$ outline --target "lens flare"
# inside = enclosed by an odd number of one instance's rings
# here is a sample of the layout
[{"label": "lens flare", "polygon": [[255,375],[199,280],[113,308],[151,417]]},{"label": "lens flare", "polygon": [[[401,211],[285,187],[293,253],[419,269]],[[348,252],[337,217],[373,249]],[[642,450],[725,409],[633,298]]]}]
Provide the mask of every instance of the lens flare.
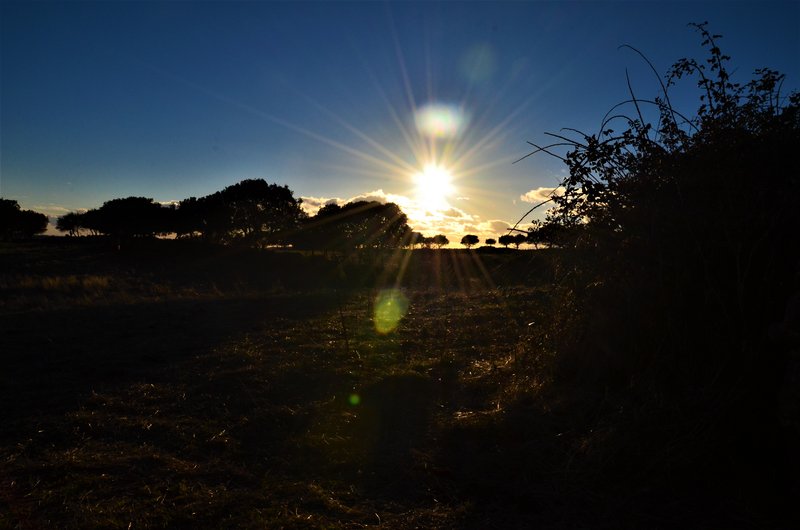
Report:
[{"label": "lens flare", "polygon": [[349,396],[348,400],[350,405],[352,406],[356,406],[360,404],[361,400],[360,396],[358,394],[354,393]]},{"label": "lens flare", "polygon": [[433,138],[449,139],[457,137],[465,128],[467,120],[466,115],[463,110],[454,105],[440,104],[429,104],[418,109],[415,115],[415,123],[418,130],[422,135]]},{"label": "lens flare", "polygon": [[374,323],[376,331],[381,334],[386,334],[396,329],[402,319],[405,315],[408,309],[408,300],[398,289],[387,289],[379,292],[374,303]]}]

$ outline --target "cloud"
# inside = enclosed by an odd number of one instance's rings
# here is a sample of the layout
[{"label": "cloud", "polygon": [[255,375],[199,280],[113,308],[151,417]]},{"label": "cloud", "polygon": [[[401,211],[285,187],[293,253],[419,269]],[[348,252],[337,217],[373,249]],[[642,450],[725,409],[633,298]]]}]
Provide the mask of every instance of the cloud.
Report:
[{"label": "cloud", "polygon": [[520,200],[529,203],[538,204],[548,200],[554,195],[562,195],[566,191],[564,187],[561,186],[557,187],[541,187],[531,190],[520,196]]},{"label": "cloud", "polygon": [[441,214],[443,217],[455,219],[468,219],[472,217],[462,210],[454,207],[453,207],[441,212]]},{"label": "cloud", "polygon": [[488,221],[488,228],[492,231],[498,233],[503,233],[507,231],[507,229],[511,227],[511,224],[505,221],[499,220]]},{"label": "cloud", "polygon": [[51,217],[58,217],[75,210],[60,205],[49,203],[51,204],[34,205],[29,208],[25,208],[41,213]]},{"label": "cloud", "polygon": [[301,197],[302,201],[301,207],[308,215],[312,216],[316,214],[320,208],[328,204],[334,203],[338,204],[342,204],[347,201],[339,198],[309,197]]},{"label": "cloud", "polygon": [[382,203],[393,202],[399,205],[404,212],[408,214],[409,210],[413,209],[416,203],[411,199],[401,195],[387,193],[380,189],[367,192],[346,199],[338,197],[301,197],[302,201],[302,208],[308,215],[315,215],[320,208],[328,204],[334,204],[343,205],[347,203],[359,201],[374,201]]}]

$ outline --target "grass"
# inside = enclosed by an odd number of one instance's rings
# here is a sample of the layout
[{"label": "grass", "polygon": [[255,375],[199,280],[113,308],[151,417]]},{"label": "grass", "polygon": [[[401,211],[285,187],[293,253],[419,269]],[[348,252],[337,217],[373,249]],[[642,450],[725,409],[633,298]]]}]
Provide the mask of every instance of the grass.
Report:
[{"label": "grass", "polygon": [[[5,270],[0,286],[5,295],[0,326],[4,366],[0,395],[4,428],[0,437],[0,527],[124,528],[151,527],[280,527],[356,528],[380,523],[389,527],[460,527],[472,508],[457,498],[446,469],[437,460],[437,441],[453,423],[476,414],[493,414],[502,408],[503,381],[511,376],[511,359],[524,329],[518,315],[536,306],[526,290],[475,289],[471,292],[405,289],[410,308],[395,332],[376,333],[372,314],[377,290],[369,288],[315,289],[300,293],[277,289],[248,289],[222,279],[229,289],[204,284],[189,289],[177,279],[138,265],[133,273],[94,248],[76,252],[70,248],[55,248],[34,272],[22,272],[24,255],[45,250],[26,247],[19,256],[4,248]],[[79,258],[86,273],[71,273]]]},{"label": "grass", "polygon": [[[0,528],[439,528],[713,528],[722,520],[726,527],[782,527],[784,516],[741,504],[715,480],[713,431],[705,424],[683,425],[680,410],[652,417],[653,405],[625,395],[597,394],[595,389],[568,388],[551,379],[550,319],[558,300],[547,267],[527,253],[527,271],[518,261],[522,253],[481,256],[466,252],[415,252],[399,287],[409,307],[394,332],[377,333],[374,317],[380,282],[392,286],[397,269],[334,269],[312,261],[287,269],[258,254],[190,249],[164,257],[166,247],[115,253],[88,243],[42,242],[0,249],[0,350],[4,368],[0,376]],[[316,280],[298,286],[296,272],[314,269]]]}]

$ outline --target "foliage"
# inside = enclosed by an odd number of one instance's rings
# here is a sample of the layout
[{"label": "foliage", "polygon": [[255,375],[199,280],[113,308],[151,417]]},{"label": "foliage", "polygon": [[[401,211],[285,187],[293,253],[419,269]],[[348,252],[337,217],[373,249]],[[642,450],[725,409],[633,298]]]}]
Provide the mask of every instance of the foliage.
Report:
[{"label": "foliage", "polygon": [[513,244],[514,240],[512,235],[508,234],[504,234],[498,238],[498,242],[502,245],[507,248],[510,244]]},{"label": "foliage", "polygon": [[179,238],[199,236],[209,241],[219,243],[243,243],[250,246],[287,245],[292,234],[296,232],[305,216],[300,207],[302,201],[293,197],[293,192],[286,186],[266,183],[263,179],[251,179],[243,181],[201,198],[190,197],[175,205],[163,206],[149,198],[130,197],[108,201],[100,208],[81,213],[70,213],[58,219],[57,228],[72,235],[79,235],[84,229],[92,234],[103,234],[119,237],[151,237],[157,234],[174,234]]},{"label": "foliage", "polygon": [[492,238],[489,238],[485,240],[486,245],[491,246],[495,245],[497,242],[496,240]]},{"label": "foliage", "polygon": [[440,249],[442,247],[449,244],[449,240],[446,236],[441,234],[436,234],[438,235],[433,236],[431,242],[432,245]]},{"label": "foliage", "polygon": [[479,238],[475,235],[470,234],[462,237],[460,243],[469,249],[473,246],[479,243]]},{"label": "foliage", "polygon": [[226,243],[242,243],[252,246],[275,245],[287,245],[290,237],[299,227],[305,216],[300,207],[302,201],[294,198],[293,193],[288,187],[268,183],[262,179],[247,179],[200,199],[192,197],[180,202],[177,212],[176,232],[180,235],[191,235],[197,233],[210,241]]},{"label": "foliage", "polygon": [[17,201],[13,200],[0,198],[0,239],[6,240],[19,239],[28,239],[39,233],[46,231],[48,222],[47,216],[43,214],[30,210],[22,210]]},{"label": "foliage", "polygon": [[82,215],[75,212],[70,212],[58,218],[56,224],[56,229],[63,232],[67,232],[71,236],[76,236],[80,234],[81,230],[85,228],[82,224]]},{"label": "foliage", "polygon": [[166,233],[170,231],[165,222],[168,210],[151,198],[137,197],[126,197],[105,202],[95,213],[87,215],[86,227],[97,232],[113,236],[118,238],[151,237],[159,233]]},{"label": "foliage", "polygon": [[[733,82],[726,57],[705,24],[695,24],[710,57],[704,62],[682,58],[668,71],[661,95],[649,101],[632,95],[626,103],[634,116],[625,116],[615,107],[604,120],[599,134],[556,135],[558,144],[536,148],[550,153],[559,144],[571,147],[563,158],[569,169],[564,194],[551,199],[555,204],[544,226],[532,232],[535,239],[566,247],[561,286],[567,287],[553,324],[552,346],[558,353],[554,373],[558,382],[577,382],[580,387],[634,395],[647,414],[673,423],[671,428],[693,439],[700,424],[710,447],[685,451],[714,453],[713,463],[703,464],[721,473],[736,467],[738,495],[749,495],[762,486],[764,469],[779,473],[781,429],[776,414],[789,351],[799,345],[784,334],[769,331],[797,325],[785,308],[797,296],[800,256],[796,199],[800,190],[800,96],[781,94],[783,76],[769,69],[757,69],[753,80],[743,84]],[[696,76],[701,95],[697,113],[689,119],[672,106],[668,89],[688,76]],[[643,118],[645,105],[656,109],[658,118],[650,123]],[[716,451],[715,444],[729,448],[730,453]]]},{"label": "foliage", "polygon": [[395,248],[412,244],[412,233],[407,223],[407,217],[395,203],[381,203],[374,201],[356,201],[341,206],[335,203],[328,204],[322,207],[314,217],[308,219],[293,238],[293,244],[298,248],[340,251],[350,251],[355,249],[376,248]]}]

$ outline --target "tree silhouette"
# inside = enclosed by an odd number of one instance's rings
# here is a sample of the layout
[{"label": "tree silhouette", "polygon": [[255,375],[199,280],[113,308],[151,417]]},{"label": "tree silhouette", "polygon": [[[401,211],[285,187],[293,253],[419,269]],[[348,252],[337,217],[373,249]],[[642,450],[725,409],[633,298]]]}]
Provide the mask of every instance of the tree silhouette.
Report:
[{"label": "tree silhouette", "polygon": [[498,238],[498,242],[506,248],[511,244],[515,243],[514,242],[513,236],[509,234],[504,234],[506,235],[503,235]]},{"label": "tree silhouette", "polygon": [[82,224],[83,221],[80,213],[70,212],[58,218],[56,225],[56,229],[62,232],[66,232],[71,236],[81,235],[80,234],[81,229],[85,228]]},{"label": "tree silhouette", "polygon": [[479,243],[479,238],[475,235],[470,234],[462,237],[460,243],[468,249],[475,245]]},{"label": "tree silhouette", "polygon": [[527,242],[527,234],[524,234],[518,233],[509,237],[511,237],[511,244],[515,245],[515,248],[518,249],[520,245],[526,242]]},{"label": "tree silhouette", "polygon": [[495,245],[497,242],[496,240],[492,238],[489,238],[485,240],[486,245],[491,246]]},{"label": "tree silhouette", "polygon": [[398,248],[412,244],[414,237],[407,223],[407,217],[395,203],[381,203],[374,201],[356,201],[342,206],[333,203],[323,206],[315,216],[306,221],[293,239],[298,248],[344,251],[360,249]]},{"label": "tree silhouette", "polygon": [[22,210],[17,201],[13,200],[0,198],[0,238],[5,240],[20,239],[27,239],[32,237],[37,234],[45,232],[47,228],[48,220],[46,215],[30,210]]},{"label": "tree silhouette", "polygon": [[449,244],[449,240],[445,235],[439,234],[434,236],[433,237],[431,242],[437,249],[441,249],[441,247],[446,245]]},{"label": "tree silhouette", "polygon": [[151,198],[137,197],[128,197],[126,198],[114,199],[106,202],[93,214],[89,216],[95,228],[100,232],[117,238],[152,237],[158,233],[165,233],[169,231],[169,227],[165,226],[164,208]]},{"label": "tree silhouette", "polygon": [[288,235],[299,227],[299,222],[305,215],[300,207],[301,201],[293,197],[293,193],[288,187],[269,184],[262,179],[249,179],[225,188],[219,193],[219,207],[223,209],[225,214],[222,219],[225,224],[224,229],[231,240],[242,239],[250,245],[281,245],[288,243]]}]

